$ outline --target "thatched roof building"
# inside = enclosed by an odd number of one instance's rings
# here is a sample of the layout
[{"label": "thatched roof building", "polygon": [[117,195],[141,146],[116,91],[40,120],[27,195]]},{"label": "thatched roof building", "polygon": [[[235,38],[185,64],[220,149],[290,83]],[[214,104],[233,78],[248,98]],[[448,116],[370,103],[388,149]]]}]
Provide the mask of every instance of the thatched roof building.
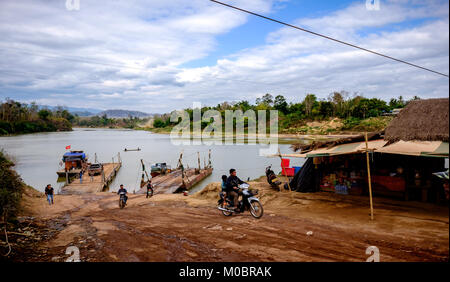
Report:
[{"label": "thatched roof building", "polygon": [[[299,151],[303,153],[321,148],[331,148],[335,146],[340,145],[352,143],[365,141],[365,135],[363,134],[358,135],[331,140],[321,141],[314,141],[310,143],[306,144],[295,144],[291,145],[291,149],[296,152]],[[368,140],[374,140],[383,139],[384,131],[374,132],[368,133]]]},{"label": "thatched roof building", "polygon": [[440,141],[449,142],[449,98],[442,98],[440,99],[432,99],[411,101],[398,115],[395,119],[392,120],[385,130],[385,140],[391,143],[396,142],[401,140],[406,141],[418,140],[419,141]]}]

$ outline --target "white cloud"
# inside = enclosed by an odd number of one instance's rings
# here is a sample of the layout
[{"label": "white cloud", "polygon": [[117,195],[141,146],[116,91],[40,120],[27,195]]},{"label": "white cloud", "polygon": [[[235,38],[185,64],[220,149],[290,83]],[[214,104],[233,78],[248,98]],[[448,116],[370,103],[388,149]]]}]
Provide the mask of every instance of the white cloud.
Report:
[{"label": "white cloud", "polygon": [[[267,35],[265,44],[231,54],[219,59],[214,66],[193,68],[179,67],[185,63],[206,57],[217,45],[216,37],[242,25],[249,19],[247,15],[207,1],[97,1],[81,0],[81,11],[66,11],[64,1],[0,1],[0,95],[54,105],[64,103],[79,107],[121,108],[160,112],[190,106],[194,100],[213,105],[226,100],[254,100],[257,96],[267,92],[286,95],[290,101],[299,100],[310,91],[324,98],[332,91],[344,89],[382,98],[397,96],[443,97],[449,94],[448,78],[441,77],[296,30],[282,26],[277,30]],[[321,33],[443,72],[448,74],[449,40],[448,1],[381,1],[381,11],[367,11],[362,0],[322,17],[296,19],[295,23]],[[271,13],[279,1],[271,0],[237,0],[226,2],[260,13]]]}]

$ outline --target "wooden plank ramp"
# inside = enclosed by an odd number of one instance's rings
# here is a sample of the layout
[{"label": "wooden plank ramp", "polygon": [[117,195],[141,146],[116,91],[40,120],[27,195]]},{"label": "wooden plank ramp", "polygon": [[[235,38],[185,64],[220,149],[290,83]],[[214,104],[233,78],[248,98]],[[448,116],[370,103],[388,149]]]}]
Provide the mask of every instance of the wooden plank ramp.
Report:
[{"label": "wooden plank ramp", "polygon": [[[197,175],[195,168],[185,169],[185,182],[183,185],[182,173],[181,169],[175,170],[168,174],[164,175],[160,175],[152,178],[152,184],[154,188],[154,194],[170,194],[180,192],[183,190],[188,190],[190,189],[202,180],[211,174],[213,169],[211,168],[201,169]],[[136,193],[146,193],[146,186],[144,186]]]},{"label": "wooden plank ramp", "polygon": [[121,162],[117,163],[103,163],[104,174],[96,175],[91,178],[87,172],[83,175],[81,184],[79,178],[72,179],[71,183],[66,185],[61,188],[61,194],[84,194],[89,193],[102,192],[112,181],[121,167]]}]

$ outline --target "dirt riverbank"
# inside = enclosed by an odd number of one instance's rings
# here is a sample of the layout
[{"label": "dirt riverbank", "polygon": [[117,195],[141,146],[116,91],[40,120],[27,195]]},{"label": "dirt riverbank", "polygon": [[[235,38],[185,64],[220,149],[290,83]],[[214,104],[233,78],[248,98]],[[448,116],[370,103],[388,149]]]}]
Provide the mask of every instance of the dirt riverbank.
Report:
[{"label": "dirt riverbank", "polygon": [[[148,200],[142,195],[130,195],[128,205],[122,210],[118,209],[117,195],[107,192],[82,195],[55,195],[55,205],[50,206],[42,196],[24,197],[25,210],[19,219],[32,222],[29,237],[37,236],[32,232],[39,233],[39,240],[31,240],[29,247],[15,253],[13,261],[64,261],[70,256],[65,254],[68,246],[79,247],[81,261],[363,261],[367,260],[366,247],[375,246],[380,250],[380,261],[448,261],[449,245],[448,207],[375,198],[375,221],[370,221],[367,198],[356,196],[343,196],[327,193],[306,194],[293,192],[277,192],[262,182],[251,182],[252,188],[259,189],[265,215],[257,221],[248,213],[225,218],[216,208],[218,184],[212,183],[203,190],[191,196],[158,194]],[[21,236],[11,235],[12,241]]]}]

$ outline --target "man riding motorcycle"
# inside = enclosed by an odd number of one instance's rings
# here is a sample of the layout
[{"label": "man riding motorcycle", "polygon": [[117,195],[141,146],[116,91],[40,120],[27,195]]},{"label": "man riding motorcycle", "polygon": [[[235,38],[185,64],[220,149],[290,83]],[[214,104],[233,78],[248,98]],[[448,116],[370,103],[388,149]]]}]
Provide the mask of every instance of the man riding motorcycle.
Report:
[{"label": "man riding motorcycle", "polygon": [[232,168],[229,172],[230,172],[230,175],[227,180],[226,185],[227,190],[226,191],[232,200],[233,198],[233,204],[235,208],[235,210],[238,210],[238,200],[239,196],[242,191],[243,190],[238,188],[239,185],[245,183],[245,182],[240,179],[236,176],[236,170]]},{"label": "man riding motorcycle", "polygon": [[125,205],[126,203],[128,198],[127,194],[127,190],[123,187],[123,183],[122,185],[121,183],[120,188],[117,193],[119,196],[121,192],[122,193],[125,193]]}]

